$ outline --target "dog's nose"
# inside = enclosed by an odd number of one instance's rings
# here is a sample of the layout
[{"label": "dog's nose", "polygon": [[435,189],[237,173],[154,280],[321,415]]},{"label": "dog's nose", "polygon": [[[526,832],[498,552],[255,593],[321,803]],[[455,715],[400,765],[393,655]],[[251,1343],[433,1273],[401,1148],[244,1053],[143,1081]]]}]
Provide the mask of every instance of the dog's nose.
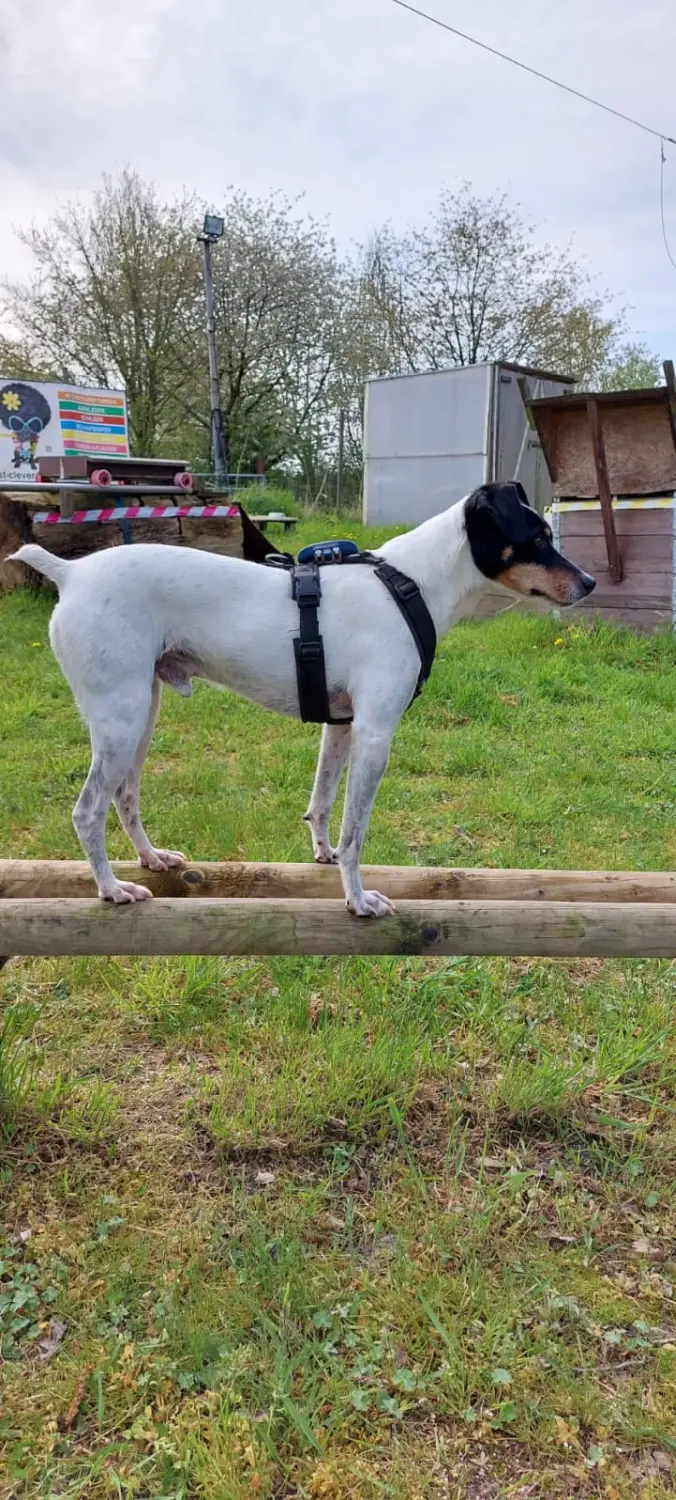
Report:
[{"label": "dog's nose", "polygon": [[596,579],[590,575],[583,572],[581,575],[583,589],[585,595],[589,595],[596,587]]}]

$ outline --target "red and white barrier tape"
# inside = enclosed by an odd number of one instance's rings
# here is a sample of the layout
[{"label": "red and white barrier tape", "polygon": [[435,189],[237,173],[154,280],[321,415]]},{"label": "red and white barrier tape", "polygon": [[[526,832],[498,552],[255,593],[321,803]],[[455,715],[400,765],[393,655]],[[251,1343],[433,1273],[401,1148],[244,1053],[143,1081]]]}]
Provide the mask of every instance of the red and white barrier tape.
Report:
[{"label": "red and white barrier tape", "polygon": [[72,516],[64,516],[58,511],[39,512],[33,518],[34,522],[44,524],[80,524],[93,522],[102,523],[112,521],[187,518],[238,518],[239,512],[237,506],[213,505],[199,506],[186,504],[177,506],[116,506],[75,511]]}]

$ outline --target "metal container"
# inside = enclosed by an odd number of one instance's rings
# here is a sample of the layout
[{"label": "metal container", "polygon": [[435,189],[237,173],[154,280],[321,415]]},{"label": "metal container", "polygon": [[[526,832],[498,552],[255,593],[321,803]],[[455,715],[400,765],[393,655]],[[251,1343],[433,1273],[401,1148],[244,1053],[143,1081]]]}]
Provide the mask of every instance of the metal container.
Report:
[{"label": "metal container", "polygon": [[364,444],[364,519],[367,525],[419,524],[463,498],[478,485],[496,480],[520,479],[531,501],[541,513],[551,502],[551,482],[537,434],[531,425],[523,400],[571,393],[574,383],[571,377],[503,362],[492,363],[402,376],[375,378],[366,382]]}]

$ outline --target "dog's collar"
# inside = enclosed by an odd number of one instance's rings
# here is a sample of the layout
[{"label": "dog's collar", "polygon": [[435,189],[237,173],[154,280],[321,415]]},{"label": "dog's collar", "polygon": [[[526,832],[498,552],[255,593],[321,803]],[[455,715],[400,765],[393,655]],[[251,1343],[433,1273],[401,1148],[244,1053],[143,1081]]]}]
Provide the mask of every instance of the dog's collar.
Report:
[{"label": "dog's collar", "polygon": [[355,552],[349,555],[339,554],[335,548],[330,556],[326,553],[314,552],[313,561],[295,564],[287,555],[272,555],[264,559],[266,565],[280,567],[291,572],[292,594],[299,606],[300,618],[300,635],[294,639],[300,714],[302,721],[334,724],[352,722],[351,715],[336,720],[331,716],[326,676],[323,642],[319,629],[318,611],[321,598],[320,568],[325,566],[349,564],[365,564],[373,567],[375,576],[383,583],[400,610],[412,634],[420,657],[421,665],[412,702],[419,694],[430,674],[436,650],[437,640],[435,626],[417,583],[385,560],[369,552]]}]

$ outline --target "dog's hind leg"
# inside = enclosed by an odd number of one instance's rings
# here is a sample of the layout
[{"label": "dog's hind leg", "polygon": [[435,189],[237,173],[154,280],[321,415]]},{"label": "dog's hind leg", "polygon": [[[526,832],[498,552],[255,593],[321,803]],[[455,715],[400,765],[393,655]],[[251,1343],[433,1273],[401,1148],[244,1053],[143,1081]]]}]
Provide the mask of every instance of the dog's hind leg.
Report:
[{"label": "dog's hind leg", "polygon": [[322,733],[320,750],[310,803],[304,819],[310,826],[315,861],[321,863],[337,863],[337,856],[330,843],[328,823],[335,800],[341,776],[349,756],[351,724],[342,725],[324,725]]},{"label": "dog's hind leg", "polygon": [[152,846],[143,827],[140,810],[140,782],[143,766],[152,738],[160,706],[162,687],[161,680],[154,678],[148,720],[141,740],[136,751],[132,765],[121,785],[116,789],[114,799],[120,820],[138,855],[141,865],[153,871],[163,871],[186,863],[185,855],[176,851],[157,849]]},{"label": "dog's hind leg", "polygon": [[117,790],[124,783],[133,763],[148,723],[151,695],[149,685],[147,692],[141,691],[134,696],[127,693],[117,702],[109,700],[100,705],[90,701],[88,714],[93,752],[90,770],[73,813],[74,826],[95,878],[100,898],[119,904],[138,901],[152,896],[148,888],[129,882],[121,882],[114,874],[106,853],[105,831],[108,812]]}]

